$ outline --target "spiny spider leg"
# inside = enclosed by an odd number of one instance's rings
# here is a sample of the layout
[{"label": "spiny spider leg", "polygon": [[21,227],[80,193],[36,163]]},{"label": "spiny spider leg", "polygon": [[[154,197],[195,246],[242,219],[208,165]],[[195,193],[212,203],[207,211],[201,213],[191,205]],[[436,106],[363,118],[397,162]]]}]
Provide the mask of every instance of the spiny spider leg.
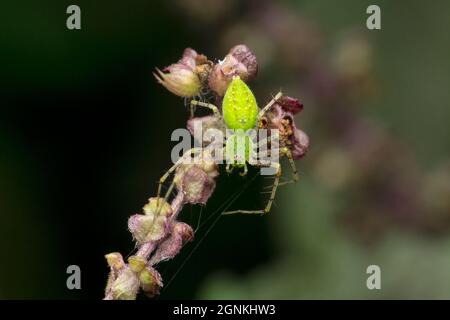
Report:
[{"label": "spiny spider leg", "polygon": [[[164,200],[165,201],[159,201],[161,200],[159,197],[159,193],[158,191],[157,206],[155,214],[155,217],[152,222],[149,229],[150,230],[152,229],[154,224],[155,224],[156,218],[157,216],[158,218],[163,203],[166,203],[168,198],[174,187],[175,183],[176,182],[172,181],[165,195]],[[171,170],[174,166],[176,169],[176,163],[175,165],[171,167]],[[161,184],[160,185],[161,187]]]},{"label": "spiny spider leg", "polygon": [[173,180],[169,187],[166,193],[164,198],[164,202],[168,202],[167,201],[174,187],[175,183]]},{"label": "spiny spider leg", "polygon": [[[299,176],[298,171],[296,167],[295,162],[293,158],[292,153],[290,149],[286,147],[282,147],[281,149],[277,148],[275,150],[279,150],[279,156],[280,160],[283,156],[286,156],[289,162],[292,172],[291,170],[292,177],[290,180],[281,182],[280,181],[279,186],[281,186],[295,183],[299,181]],[[269,142],[265,142],[259,147],[267,147],[268,143]],[[270,149],[266,151],[269,153],[273,151],[273,150],[270,150]],[[270,186],[266,187],[264,188],[270,188]]]},{"label": "spiny spider leg", "polygon": [[195,112],[194,108],[195,108],[193,104],[191,102],[190,105],[190,119],[194,118],[194,114]]},{"label": "spiny spider leg", "polygon": [[157,198],[161,197],[160,196],[162,187],[167,178],[169,177],[172,172],[176,170],[176,169],[180,164],[178,161],[167,171],[166,172],[159,180],[157,194]]},{"label": "spiny spider leg", "polygon": [[241,175],[242,176],[243,176],[247,175],[248,171],[247,164],[244,163],[244,170],[238,173]]},{"label": "spiny spider leg", "polygon": [[191,106],[191,119],[194,115],[194,106],[199,106],[211,109],[213,112],[215,116],[220,117],[220,113],[218,109],[215,105],[208,103],[203,102],[195,100],[191,100],[190,104]]},{"label": "spiny spider leg", "polygon": [[[286,156],[289,162],[291,168],[291,172],[292,176],[290,180],[284,181],[279,183],[279,186],[283,186],[289,184],[294,184],[298,182],[299,180],[299,176],[294,159],[293,158],[291,150],[288,149],[288,148],[284,148],[286,149],[282,151],[281,156]],[[270,188],[270,186],[266,186],[268,187],[264,187],[264,189]]]},{"label": "spiny spider leg", "polygon": [[187,102],[187,98],[185,98],[185,103],[186,107],[189,103],[190,108],[190,119],[194,118],[195,110],[194,104],[191,103],[192,100],[197,101],[203,103],[207,100],[202,96],[202,93],[199,93],[198,95],[194,97],[194,99]]},{"label": "spiny spider leg", "polygon": [[258,122],[265,114],[279,98],[283,95],[281,91],[279,92],[278,92],[264,108],[260,110],[259,114],[258,115]]},{"label": "spiny spider leg", "polygon": [[270,165],[270,167],[274,167],[276,170],[274,181],[270,195],[270,197],[264,209],[258,210],[237,210],[224,212],[221,214],[226,215],[239,213],[246,214],[265,214],[269,213],[272,205],[274,201],[279,182],[279,181],[281,174],[281,167],[279,163],[274,163],[273,161]]},{"label": "spiny spider leg", "polygon": [[295,162],[293,158],[291,150],[290,151],[287,147],[286,150],[284,150],[283,154],[285,154],[288,160],[291,167],[292,172],[292,179],[284,182],[282,182],[278,185],[280,186],[284,185],[298,182],[299,178],[299,175],[296,167]]}]

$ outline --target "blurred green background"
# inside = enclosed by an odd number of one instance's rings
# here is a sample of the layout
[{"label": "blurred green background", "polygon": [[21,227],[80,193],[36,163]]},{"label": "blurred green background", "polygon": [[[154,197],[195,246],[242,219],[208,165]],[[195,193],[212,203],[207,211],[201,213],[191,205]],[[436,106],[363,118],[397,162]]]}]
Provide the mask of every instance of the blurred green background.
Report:
[{"label": "blurred green background", "polygon": [[[184,126],[188,115],[182,99],[176,98],[155,82],[151,71],[177,61],[186,47],[191,47],[215,60],[222,59],[233,45],[245,43],[256,53],[260,65],[258,77],[250,84],[261,105],[280,89],[304,102],[305,109],[297,118],[297,125],[311,137],[310,153],[297,163],[302,178],[298,184],[280,189],[273,212],[266,216],[229,216],[220,218],[214,226],[209,219],[177,258],[158,267],[167,283],[159,298],[285,298],[450,298],[450,74],[450,1],[376,1],[381,8],[382,29],[371,31],[366,28],[366,9],[373,1],[348,0],[340,2],[326,1],[224,1],[177,0],[159,1],[7,1],[2,2],[0,55],[2,59],[0,131],[0,299],[24,298],[57,299],[102,299],[108,270],[103,255],[112,251],[131,252],[134,247],[126,226],[129,215],[140,212],[148,197],[155,193],[158,177],[170,167],[171,131]],[[202,221],[211,216],[228,197],[258,172],[253,170],[247,178],[221,175],[216,192],[203,210]],[[231,208],[258,208],[265,199],[260,193],[264,182],[258,176]],[[70,31],[66,28],[66,9],[71,3],[81,6],[82,30]],[[82,290],[66,289],[66,266],[78,264],[82,272]],[[373,263],[381,267],[382,290],[368,290],[366,268]],[[199,206],[184,210],[182,218],[196,227],[199,219]]]}]

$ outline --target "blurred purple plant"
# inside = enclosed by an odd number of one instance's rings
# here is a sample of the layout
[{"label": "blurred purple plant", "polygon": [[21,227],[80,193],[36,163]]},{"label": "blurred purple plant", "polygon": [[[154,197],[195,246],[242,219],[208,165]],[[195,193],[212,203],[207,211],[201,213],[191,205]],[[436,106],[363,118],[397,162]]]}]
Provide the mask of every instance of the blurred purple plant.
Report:
[{"label": "blurred purple plant", "polygon": [[[312,107],[307,120],[315,124],[311,128],[317,145],[322,145],[310,156],[310,163],[314,163],[312,175],[319,183],[342,196],[343,206],[335,211],[339,219],[350,232],[365,241],[376,241],[393,225],[425,232],[438,232],[442,234],[450,228],[450,206],[448,201],[439,200],[449,187],[438,178],[436,172],[448,177],[448,159],[429,172],[421,170],[413,151],[409,146],[374,117],[360,109],[382,90],[375,68],[374,53],[369,33],[358,25],[347,27],[331,45],[319,25],[321,20],[313,20],[310,15],[302,15],[302,8],[293,3],[262,0],[245,2],[245,10],[235,1],[229,2],[222,0],[209,4],[216,7],[214,19],[198,21],[192,28],[205,28],[216,22],[218,41],[213,44],[227,49],[237,38],[250,45],[255,52],[265,52],[258,61],[261,68],[276,70],[290,80],[289,86],[299,91]],[[199,0],[187,0],[183,2],[183,14],[186,24],[198,13],[194,4]],[[282,128],[283,110],[274,111],[271,126]],[[267,77],[261,86],[262,90],[272,88],[275,77]],[[219,10],[225,2],[228,10]],[[304,148],[299,148],[296,155],[301,155]],[[300,142],[303,137],[297,134],[297,138]]]}]

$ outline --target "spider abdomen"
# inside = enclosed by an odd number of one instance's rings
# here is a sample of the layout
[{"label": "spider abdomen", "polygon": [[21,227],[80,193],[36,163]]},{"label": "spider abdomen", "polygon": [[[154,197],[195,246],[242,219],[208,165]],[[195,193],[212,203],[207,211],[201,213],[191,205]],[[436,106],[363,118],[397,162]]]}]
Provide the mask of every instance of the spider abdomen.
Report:
[{"label": "spider abdomen", "polygon": [[232,80],[229,85],[224,96],[222,106],[223,115],[225,123],[229,129],[237,130],[238,129],[247,130],[255,127],[257,118],[258,110],[256,100],[252,92],[245,82],[241,80],[239,76],[235,76]]}]

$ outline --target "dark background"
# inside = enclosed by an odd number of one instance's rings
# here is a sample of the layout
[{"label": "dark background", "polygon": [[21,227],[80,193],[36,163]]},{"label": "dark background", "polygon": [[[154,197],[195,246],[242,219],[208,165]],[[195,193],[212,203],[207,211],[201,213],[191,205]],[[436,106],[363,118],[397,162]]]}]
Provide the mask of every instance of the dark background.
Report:
[{"label": "dark background", "polygon": [[[126,226],[129,215],[140,212],[147,199],[156,192],[157,180],[170,167],[171,131],[184,126],[188,115],[182,101],[157,84],[151,72],[176,61],[188,46],[216,61],[223,58],[231,46],[241,43],[249,45],[260,61],[259,77],[251,84],[260,105],[280,88],[306,102],[298,124],[311,137],[311,153],[297,163],[303,176],[299,184],[282,191],[272,213],[264,217],[236,216],[221,218],[191,256],[183,263],[215,219],[210,219],[179,257],[158,267],[167,282],[183,267],[159,298],[328,298],[343,297],[378,298],[450,297],[450,239],[447,232],[450,220],[449,125],[449,2],[378,2],[382,9],[382,31],[369,31],[365,26],[367,1],[277,1],[138,1],[5,1],[1,4],[1,40],[0,183],[0,298],[101,299],[108,271],[103,255],[116,250],[127,256],[134,247]],[[203,210],[203,221],[258,171],[251,171],[247,178],[220,176],[216,193]],[[232,208],[256,208],[262,204],[259,192],[264,182],[258,177]],[[382,293],[369,292],[365,287],[366,266],[379,263],[384,271]],[[81,6],[82,30],[71,31],[66,28],[66,9],[71,3]],[[72,264],[81,266],[82,290],[69,291],[66,287],[66,267]],[[183,219],[196,226],[200,207],[184,209]],[[355,73],[344,72],[357,65]],[[351,56],[339,61],[339,54]]]}]

